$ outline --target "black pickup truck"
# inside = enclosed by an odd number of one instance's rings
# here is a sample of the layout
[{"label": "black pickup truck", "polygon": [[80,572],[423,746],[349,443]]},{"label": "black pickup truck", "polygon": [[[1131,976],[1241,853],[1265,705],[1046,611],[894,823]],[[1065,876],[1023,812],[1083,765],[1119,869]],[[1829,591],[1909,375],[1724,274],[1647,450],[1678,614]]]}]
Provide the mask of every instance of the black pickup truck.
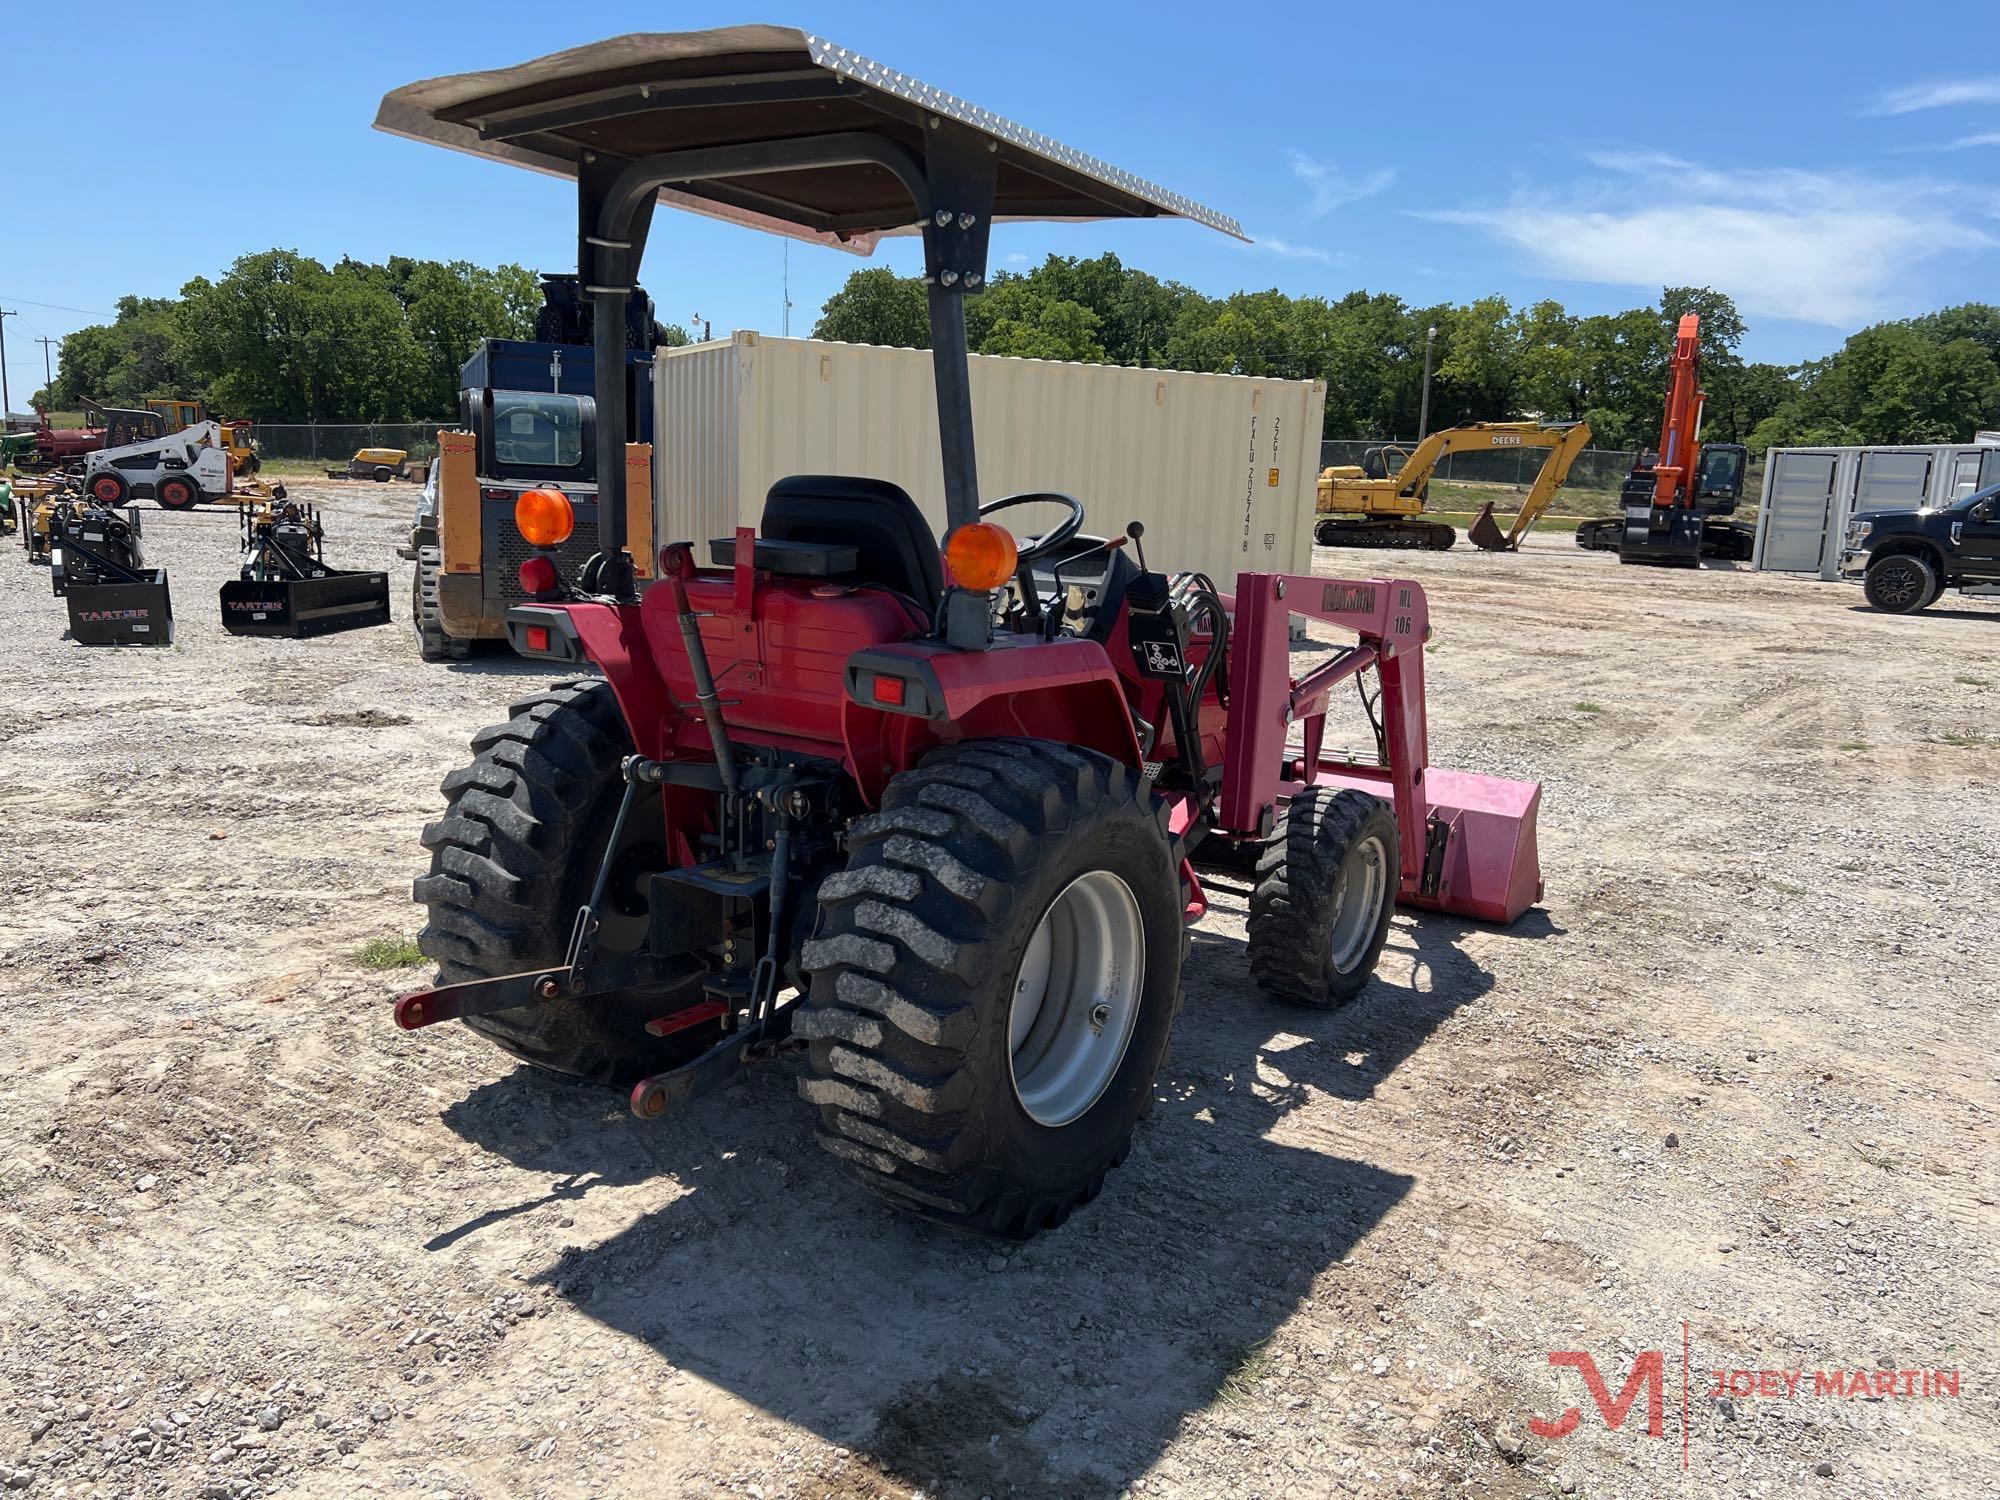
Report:
[{"label": "black pickup truck", "polygon": [[1866,599],[1876,609],[1896,613],[1912,613],[1933,603],[1946,588],[2000,589],[2000,486],[1990,486],[1941,508],[1859,513],[1849,520],[1840,564],[1844,577],[1862,577]]}]

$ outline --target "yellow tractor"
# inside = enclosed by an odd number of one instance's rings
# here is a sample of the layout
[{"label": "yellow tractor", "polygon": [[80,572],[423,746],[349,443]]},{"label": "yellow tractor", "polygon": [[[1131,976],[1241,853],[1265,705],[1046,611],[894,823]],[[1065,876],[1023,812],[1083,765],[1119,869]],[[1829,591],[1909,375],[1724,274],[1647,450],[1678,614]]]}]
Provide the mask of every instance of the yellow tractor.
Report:
[{"label": "yellow tractor", "polygon": [[[248,475],[257,473],[261,464],[251,433],[252,423],[247,420],[217,420],[222,432],[225,450],[229,456],[232,474]],[[146,398],[145,407],[163,417],[168,435],[199,425],[208,420],[204,402],[174,398]]]},{"label": "yellow tractor", "polygon": [[1410,449],[1388,444],[1366,450],[1363,465],[1325,468],[1319,477],[1314,538],[1317,545],[1444,550],[1455,544],[1456,531],[1447,524],[1423,519],[1430,481],[1440,460],[1453,453],[1510,451],[1529,447],[1546,451],[1543,464],[1509,534],[1500,534],[1489,502],[1472,528],[1473,541],[1488,550],[1514,550],[1525,533],[1544,512],[1592,435],[1586,423],[1523,422],[1471,423],[1433,433]]}]

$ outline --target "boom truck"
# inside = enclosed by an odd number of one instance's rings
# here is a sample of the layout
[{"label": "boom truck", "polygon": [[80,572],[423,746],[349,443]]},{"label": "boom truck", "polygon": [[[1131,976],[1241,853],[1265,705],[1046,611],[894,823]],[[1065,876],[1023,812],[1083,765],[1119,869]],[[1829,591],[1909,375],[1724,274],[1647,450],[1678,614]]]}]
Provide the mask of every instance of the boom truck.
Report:
[{"label": "boom truck", "polygon": [[[620,1084],[640,1120],[682,1109],[741,1070],[796,1052],[821,1143],[865,1185],[902,1208],[962,1228],[1021,1238],[1062,1223],[1127,1155],[1178,1014],[1188,927],[1206,911],[1202,866],[1255,867],[1248,926],[1249,971],[1274,998],[1320,1009],[1348,1002],[1369,982],[1395,905],[1505,924],[1539,898],[1536,784],[1428,764],[1425,591],[1411,580],[1238,573],[1226,586],[1147,554],[1141,524],[1092,536],[1080,498],[1040,491],[981,498],[964,305],[986,282],[990,226],[1011,219],[1183,218],[1241,237],[1234,220],[817,37],[779,26],[701,32],[629,35],[506,68],[412,83],[383,99],[379,129],[577,181],[579,272],[594,305],[597,390],[615,387],[626,355],[621,318],[659,202],[866,253],[884,233],[921,233],[946,532],[942,545],[904,489],[864,475],[795,474],[772,485],[758,525],[697,542],[668,539],[644,594],[628,518],[625,403],[597,407],[595,549],[570,579],[554,555],[576,535],[579,505],[554,487],[524,487],[512,515],[531,552],[506,627],[517,651],[566,675],[474,739],[472,762],[444,779],[445,814],[424,831],[431,869],[414,886],[438,983],[396,1001],[395,1022],[410,1031],[460,1019],[538,1068]],[[1350,631],[1352,641],[1295,679],[1287,648],[1294,613]],[[1327,742],[1336,691],[1367,684],[1368,753],[1342,757]]]},{"label": "boom truck", "polygon": [[1621,516],[1584,523],[1575,534],[1579,548],[1618,551],[1619,562],[1697,568],[1703,556],[1748,562],[1755,552],[1755,527],[1725,518],[1737,508],[1747,465],[1747,448],[1739,444],[1701,444],[1700,433],[1705,395],[1699,381],[1699,315],[1690,313],[1680,317],[1670,363],[1667,396],[1658,449],[1642,454],[1621,489]]}]

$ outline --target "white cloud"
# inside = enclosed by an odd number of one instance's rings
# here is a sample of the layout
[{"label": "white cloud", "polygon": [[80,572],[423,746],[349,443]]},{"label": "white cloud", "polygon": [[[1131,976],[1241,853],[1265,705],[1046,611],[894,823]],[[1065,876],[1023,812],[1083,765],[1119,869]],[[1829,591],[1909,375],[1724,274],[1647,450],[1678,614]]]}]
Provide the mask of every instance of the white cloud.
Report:
[{"label": "white cloud", "polygon": [[1961,137],[1949,143],[1944,149],[1957,150],[1985,147],[2000,147],[2000,131],[1978,133]]},{"label": "white cloud", "polygon": [[1288,153],[1294,177],[1308,189],[1309,201],[1307,212],[1314,217],[1320,217],[1341,206],[1380,194],[1393,184],[1397,175],[1394,168],[1376,168],[1360,174],[1350,174],[1333,163],[1319,160],[1294,149]]},{"label": "white cloud", "polygon": [[1878,97],[1866,112],[1877,115],[1898,115],[1957,105],[2000,103],[2000,78],[1941,80],[1890,90]]},{"label": "white cloud", "polygon": [[1848,327],[1896,311],[1893,296],[1916,264],[1933,256],[1992,247],[1995,239],[1955,215],[1967,208],[1968,191],[1956,185],[1914,177],[1888,179],[1787,169],[1716,170],[1655,153],[1621,153],[1589,158],[1606,175],[1557,192],[1523,190],[1504,206],[1430,213],[1424,217],[1476,227],[1523,254],[1538,270],[1558,278],[1651,289],[1666,285],[1709,285],[1734,297],[1747,312]]},{"label": "white cloud", "polygon": [[1345,254],[1318,247],[1300,244],[1280,237],[1257,234],[1251,236],[1249,248],[1291,259],[1309,260],[1331,265],[1347,259]]}]

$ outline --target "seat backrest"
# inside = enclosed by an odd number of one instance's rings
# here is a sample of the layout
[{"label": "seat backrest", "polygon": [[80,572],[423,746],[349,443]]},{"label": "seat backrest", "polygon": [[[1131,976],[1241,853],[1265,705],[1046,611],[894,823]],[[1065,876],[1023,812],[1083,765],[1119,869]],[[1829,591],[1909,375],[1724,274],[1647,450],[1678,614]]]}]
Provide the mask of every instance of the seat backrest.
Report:
[{"label": "seat backrest", "polygon": [[855,570],[836,581],[880,584],[909,595],[929,614],[934,614],[943,595],[943,573],[938,541],[917,505],[899,486],[884,480],[852,476],[798,475],[779,480],[768,493],[758,534],[771,540],[827,543],[854,546],[859,557]]}]

